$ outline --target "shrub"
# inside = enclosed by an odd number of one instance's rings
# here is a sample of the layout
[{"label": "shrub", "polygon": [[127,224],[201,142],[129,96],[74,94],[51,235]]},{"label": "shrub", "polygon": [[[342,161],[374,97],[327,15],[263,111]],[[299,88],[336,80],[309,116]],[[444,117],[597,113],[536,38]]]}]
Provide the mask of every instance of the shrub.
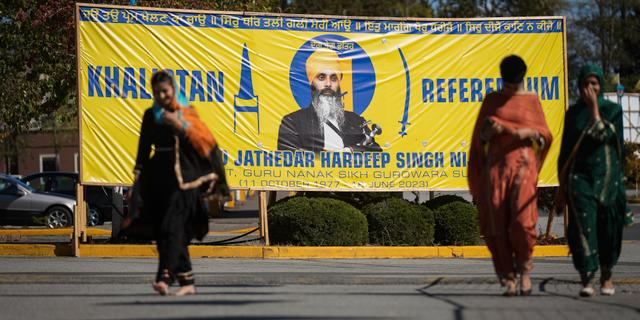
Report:
[{"label": "shrub", "polygon": [[310,198],[298,196],[274,204],[269,210],[269,229],[271,240],[274,244],[307,245],[312,246],[326,246],[363,245],[367,243],[368,235],[367,222],[365,216],[357,209],[345,202],[328,198]]},{"label": "shrub", "polygon": [[635,188],[635,187],[640,179],[640,157],[638,156],[640,153],[640,144],[632,142],[624,141],[625,159],[625,168],[624,168],[627,186],[627,188]]},{"label": "shrub", "polygon": [[558,187],[541,187],[537,189],[538,193],[537,202],[539,209],[544,210],[546,209],[550,213],[555,204],[555,197],[558,191]]},{"label": "shrub", "polygon": [[425,202],[423,205],[432,210],[435,210],[441,206],[454,202],[459,202],[470,203],[460,196],[456,195],[441,195]]},{"label": "shrub", "polygon": [[402,192],[304,192],[304,196],[309,197],[321,197],[337,199],[348,203],[360,210],[365,206],[369,204],[377,202],[390,197],[397,197],[402,198]]},{"label": "shrub", "polygon": [[366,215],[369,226],[369,242],[380,245],[430,245],[433,243],[434,229],[434,220],[432,211],[425,207],[400,198],[390,197],[376,203],[366,205],[362,210]]},{"label": "shrub", "polygon": [[435,242],[441,245],[475,245],[479,243],[480,234],[477,209],[473,205],[466,202],[453,202],[442,206],[434,210],[435,226]]}]

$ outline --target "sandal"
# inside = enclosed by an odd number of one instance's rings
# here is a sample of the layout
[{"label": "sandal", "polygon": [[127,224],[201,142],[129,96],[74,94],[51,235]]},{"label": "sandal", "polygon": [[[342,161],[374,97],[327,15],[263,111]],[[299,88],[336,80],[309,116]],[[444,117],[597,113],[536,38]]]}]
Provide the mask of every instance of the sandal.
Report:
[{"label": "sandal", "polygon": [[595,291],[592,286],[585,286],[580,290],[579,295],[582,297],[591,297],[595,295]]},{"label": "sandal", "polygon": [[532,285],[530,277],[529,279],[529,287],[525,289],[523,285],[523,275],[521,275],[519,283],[520,288],[519,293],[520,296],[530,296],[532,292]]},{"label": "sandal", "polygon": [[600,282],[601,286],[600,291],[602,295],[607,296],[611,296],[615,295],[615,288],[611,279],[612,275],[611,268],[609,267],[602,266],[601,269],[601,275]]},{"label": "sandal", "polygon": [[611,296],[615,295],[615,288],[606,288],[602,287],[600,291],[603,296]]},{"label": "sandal", "polygon": [[507,287],[506,291],[501,294],[506,297],[511,297],[516,295],[517,294],[516,285],[515,281],[511,280],[507,280],[506,282],[505,280],[505,286]]},{"label": "sandal", "polygon": [[584,297],[591,297],[595,295],[595,291],[593,287],[593,280],[595,273],[595,272],[591,271],[593,272],[588,272],[580,273],[581,281],[583,287],[579,292],[579,296]]}]

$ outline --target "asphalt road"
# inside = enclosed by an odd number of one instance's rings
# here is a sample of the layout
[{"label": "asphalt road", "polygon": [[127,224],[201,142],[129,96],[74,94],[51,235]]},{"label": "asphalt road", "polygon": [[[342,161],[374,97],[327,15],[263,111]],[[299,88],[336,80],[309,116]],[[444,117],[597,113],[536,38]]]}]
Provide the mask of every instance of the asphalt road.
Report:
[{"label": "asphalt road", "polygon": [[155,259],[123,259],[0,257],[0,318],[5,319],[425,319],[640,319],[640,242],[624,242],[622,258],[613,272],[619,294],[612,297],[577,298],[578,278],[568,257],[536,259],[534,270],[534,291],[531,297],[500,297],[501,289],[495,282],[491,262],[487,259],[289,260],[219,259],[195,259],[194,266],[199,295],[187,297],[161,297],[152,293],[150,286],[156,264]]}]

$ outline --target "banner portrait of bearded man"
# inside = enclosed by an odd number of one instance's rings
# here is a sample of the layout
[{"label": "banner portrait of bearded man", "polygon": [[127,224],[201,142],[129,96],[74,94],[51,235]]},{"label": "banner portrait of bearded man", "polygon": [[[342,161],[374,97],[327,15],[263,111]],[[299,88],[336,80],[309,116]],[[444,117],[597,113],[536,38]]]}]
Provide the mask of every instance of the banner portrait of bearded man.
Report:
[{"label": "banner portrait of bearded man", "polygon": [[284,116],[279,127],[278,138],[278,150],[303,150],[317,152],[326,151],[348,152],[357,151],[382,151],[379,145],[373,138],[366,143],[362,143],[367,136],[373,137],[366,120],[356,113],[346,110],[342,97],[349,92],[342,92],[341,83],[345,78],[345,74],[350,72],[350,62],[345,59],[340,59],[337,53],[333,51],[322,49],[314,52],[306,62],[306,74],[310,85],[311,95],[311,104],[307,107]]}]

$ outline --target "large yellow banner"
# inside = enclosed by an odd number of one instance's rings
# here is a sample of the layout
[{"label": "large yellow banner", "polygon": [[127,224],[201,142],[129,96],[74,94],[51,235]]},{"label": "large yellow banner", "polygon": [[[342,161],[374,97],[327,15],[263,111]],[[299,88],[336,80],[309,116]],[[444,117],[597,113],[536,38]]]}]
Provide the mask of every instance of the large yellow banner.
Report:
[{"label": "large yellow banner", "polygon": [[565,20],[561,17],[446,20],[399,20],[371,18],[281,16],[265,14],[184,11],[134,7],[118,7],[77,4],[81,131],[81,179],[84,184],[131,184],[142,115],[152,104],[151,76],[156,70],[166,69],[173,73],[180,91],[209,127],[223,150],[230,187],[269,190],[438,190],[467,189],[467,155],[471,134],[483,97],[502,86],[499,69],[500,59],[512,53],[520,56],[529,64],[524,87],[538,93],[550,128],[555,140],[540,176],[540,185],[557,185],[556,164],[566,102]]}]

